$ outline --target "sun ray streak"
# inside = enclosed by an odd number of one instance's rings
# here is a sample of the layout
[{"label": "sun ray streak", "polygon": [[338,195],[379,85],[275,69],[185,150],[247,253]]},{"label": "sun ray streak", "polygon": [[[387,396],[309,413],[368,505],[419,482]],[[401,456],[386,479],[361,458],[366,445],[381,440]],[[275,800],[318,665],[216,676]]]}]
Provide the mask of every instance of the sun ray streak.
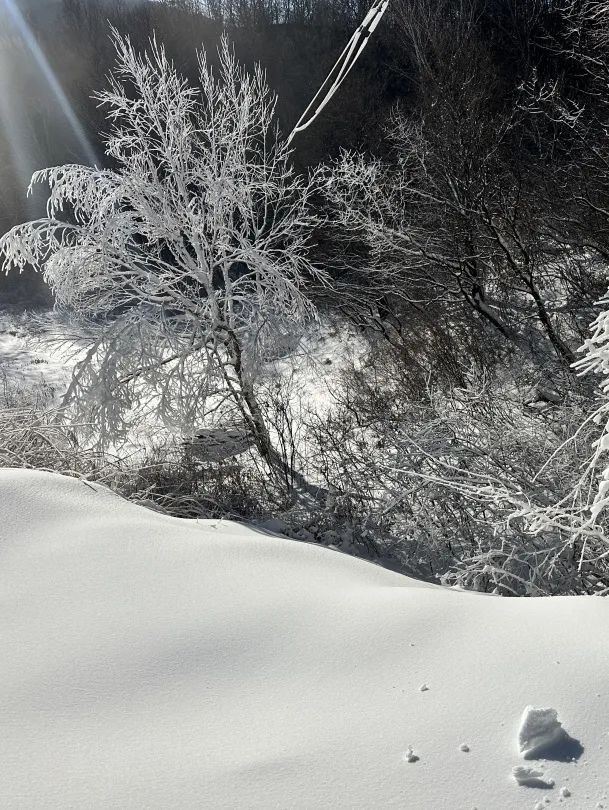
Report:
[{"label": "sun ray streak", "polygon": [[84,158],[89,165],[96,165],[99,161],[83,127],[74,111],[49,62],[25,20],[22,13],[13,0],[0,0],[0,9],[6,14],[23,43],[40,73],[56,100],[58,106],[78,141]]}]

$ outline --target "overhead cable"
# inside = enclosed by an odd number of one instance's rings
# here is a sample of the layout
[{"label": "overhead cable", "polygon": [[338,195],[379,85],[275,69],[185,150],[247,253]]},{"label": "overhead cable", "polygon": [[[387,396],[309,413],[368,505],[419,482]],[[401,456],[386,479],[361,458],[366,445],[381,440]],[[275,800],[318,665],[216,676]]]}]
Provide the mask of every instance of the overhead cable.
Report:
[{"label": "overhead cable", "polygon": [[335,94],[361,55],[371,35],[376,29],[388,7],[389,0],[375,0],[365,17],[354,33],[316,94],[296,124],[289,136],[287,142],[289,146],[296,134],[308,128],[319,115]]}]

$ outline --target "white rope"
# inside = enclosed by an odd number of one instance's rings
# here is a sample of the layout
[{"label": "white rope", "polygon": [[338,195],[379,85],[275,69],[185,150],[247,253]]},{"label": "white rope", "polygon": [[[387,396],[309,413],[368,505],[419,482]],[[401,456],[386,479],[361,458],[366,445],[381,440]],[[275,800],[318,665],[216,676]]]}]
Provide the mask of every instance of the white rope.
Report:
[{"label": "white rope", "polygon": [[[288,146],[296,134],[308,128],[316,119],[335,94],[361,55],[371,35],[376,29],[388,7],[389,0],[375,0],[362,22],[358,27],[345,47],[328,75],[298,121],[287,139]],[[328,85],[330,86],[321,100],[316,106],[319,99]]]}]

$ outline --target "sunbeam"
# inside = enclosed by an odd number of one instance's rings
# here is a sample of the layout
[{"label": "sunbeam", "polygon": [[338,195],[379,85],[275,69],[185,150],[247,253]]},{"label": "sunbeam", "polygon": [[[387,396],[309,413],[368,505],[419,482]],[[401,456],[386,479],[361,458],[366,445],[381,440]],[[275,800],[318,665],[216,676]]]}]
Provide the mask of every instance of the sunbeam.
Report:
[{"label": "sunbeam", "polygon": [[[50,91],[57,104],[59,110],[72,131],[79,145],[84,160],[91,165],[95,165],[98,161],[94,150],[84,130],[50,64],[31,31],[20,9],[13,0],[0,0],[0,11],[10,23],[10,32],[16,35],[27,51],[40,76]],[[2,123],[15,154],[15,159],[23,164],[24,157],[21,148],[18,143],[14,145],[15,137],[15,132],[11,133],[10,115],[6,115],[4,105],[0,112],[2,119]],[[9,66],[2,65],[4,75],[10,75]]]},{"label": "sunbeam", "polygon": [[0,52],[0,124],[10,153],[12,168],[19,179],[28,182],[31,174],[31,162],[28,148],[23,136],[20,118],[20,108],[15,103],[15,94],[12,88],[11,54],[4,47]]}]

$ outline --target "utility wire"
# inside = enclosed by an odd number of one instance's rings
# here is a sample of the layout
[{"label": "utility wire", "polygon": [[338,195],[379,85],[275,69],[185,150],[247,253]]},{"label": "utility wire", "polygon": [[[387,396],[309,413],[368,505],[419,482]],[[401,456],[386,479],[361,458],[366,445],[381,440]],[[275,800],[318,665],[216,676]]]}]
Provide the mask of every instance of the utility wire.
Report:
[{"label": "utility wire", "polygon": [[362,22],[358,27],[345,47],[328,75],[300,118],[287,139],[287,145],[291,143],[296,134],[305,130],[314,122],[324,108],[331,100],[361,55],[371,35],[376,29],[388,7],[390,0],[375,0]]}]

